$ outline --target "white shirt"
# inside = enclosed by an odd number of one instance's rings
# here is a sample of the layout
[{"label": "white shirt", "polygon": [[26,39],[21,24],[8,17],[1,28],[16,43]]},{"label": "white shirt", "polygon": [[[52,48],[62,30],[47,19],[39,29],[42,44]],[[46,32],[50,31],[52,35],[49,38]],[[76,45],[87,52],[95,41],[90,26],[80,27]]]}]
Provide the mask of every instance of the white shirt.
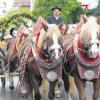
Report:
[{"label": "white shirt", "polygon": [[59,16],[55,16],[56,20],[58,20]]}]

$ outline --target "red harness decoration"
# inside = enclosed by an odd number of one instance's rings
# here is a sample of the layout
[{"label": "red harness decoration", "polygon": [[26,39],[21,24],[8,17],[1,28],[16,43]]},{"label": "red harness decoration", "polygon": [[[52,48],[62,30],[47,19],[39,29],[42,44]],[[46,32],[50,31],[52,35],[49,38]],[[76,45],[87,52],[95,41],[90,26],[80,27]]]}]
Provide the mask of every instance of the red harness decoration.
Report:
[{"label": "red harness decoration", "polygon": [[[43,79],[49,80],[49,81],[55,81],[57,79],[61,78],[62,75],[62,61],[53,68],[50,68],[50,69],[49,68],[46,68],[44,66],[48,67],[48,65],[52,65],[53,66],[54,65],[54,62],[49,60],[45,60],[43,57],[42,53],[41,51],[40,48],[38,48],[39,37],[41,33],[39,32],[37,36],[37,39],[36,39],[36,45],[37,47],[36,47],[36,52],[39,58],[39,61],[36,60],[34,61],[34,64],[36,64],[40,72],[41,76]],[[40,61],[41,63],[39,63]],[[34,56],[34,53],[33,56]],[[41,64],[41,63],[43,63]]]},{"label": "red harness decoration", "polygon": [[78,49],[79,47],[78,52],[82,59],[86,61],[88,63],[93,63],[97,60],[99,56],[98,56],[95,58],[91,59],[87,58],[84,52],[81,48],[81,44],[79,39],[78,44]]},{"label": "red harness decoration", "polygon": [[[36,41],[36,45],[37,47],[35,48],[38,48],[38,42],[40,34],[40,31],[37,35]],[[34,57],[34,55],[32,51],[32,47],[30,50],[29,57],[30,58]]]},{"label": "red harness decoration", "polygon": [[[92,67],[86,68],[85,65],[81,65],[78,60],[77,65],[77,66],[79,73],[79,74],[81,78],[81,79],[85,79],[90,81],[91,80],[97,78],[95,79],[99,78],[99,74],[100,66],[99,65],[95,67],[91,68]],[[93,59],[88,59],[85,54],[83,50],[81,48],[81,44],[79,40],[78,41],[78,47],[77,48],[79,49],[77,49],[80,57],[83,58],[81,59],[87,63],[89,63],[94,64],[97,60],[99,57],[99,56]],[[73,47],[72,48],[73,50]],[[85,67],[82,67],[83,66]]]},{"label": "red harness decoration", "polygon": [[[93,63],[98,59],[99,55],[95,58],[91,59],[88,58],[85,53],[81,48],[81,44],[79,39],[78,41],[78,45],[77,49],[80,56],[85,62],[89,63]],[[75,52],[74,51],[74,40],[73,43],[70,49],[71,56],[72,54],[73,56]]]},{"label": "red harness decoration", "polygon": [[[38,55],[40,59],[44,60],[41,50],[39,50],[38,46],[36,50],[36,52]],[[41,33],[39,32],[37,36],[36,43],[37,47],[38,45],[39,39],[39,37]],[[49,60],[45,60],[46,63],[51,63],[53,62]]]},{"label": "red harness decoration", "polygon": [[69,50],[70,50],[71,57],[72,56],[74,55],[74,49],[73,44],[74,46],[74,41],[71,42],[73,42]]}]

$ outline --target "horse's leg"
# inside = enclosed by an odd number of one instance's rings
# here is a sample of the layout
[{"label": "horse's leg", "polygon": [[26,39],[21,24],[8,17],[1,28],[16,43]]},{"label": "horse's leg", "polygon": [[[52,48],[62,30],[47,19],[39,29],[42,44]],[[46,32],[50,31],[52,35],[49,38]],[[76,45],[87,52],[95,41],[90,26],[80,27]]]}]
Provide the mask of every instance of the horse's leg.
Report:
[{"label": "horse's leg", "polygon": [[[26,67],[24,79],[25,77],[25,80],[27,89],[31,99],[32,97],[33,99],[33,93],[34,91],[34,96],[35,100],[41,100],[41,95],[39,89],[39,85],[41,85],[42,79],[41,81],[41,77],[38,72],[38,69],[36,69],[37,67],[35,69],[35,66],[33,62],[31,63],[29,63]],[[33,67],[33,65],[34,65],[34,66]]]},{"label": "horse's leg", "polygon": [[[10,61],[9,64],[9,73],[13,73],[15,69],[15,63],[12,61]],[[10,90],[14,90],[14,82],[13,75],[10,75],[10,79],[9,77],[10,81],[10,87],[9,85]]]},{"label": "horse's leg", "polygon": [[66,92],[68,93],[70,88],[70,85],[68,75],[67,76],[63,70],[62,77],[62,78],[64,82],[64,87]]},{"label": "horse's leg", "polygon": [[10,90],[14,90],[14,83],[12,74],[9,78],[10,84],[9,88]]},{"label": "horse's leg", "polygon": [[[33,95],[33,89],[31,89],[29,95],[29,100],[34,100]],[[36,98],[35,100],[37,100]]]},{"label": "horse's leg", "polygon": [[25,81],[23,79],[23,82],[21,88],[21,95],[23,98],[27,98],[28,94],[28,91],[27,90]]},{"label": "horse's leg", "polygon": [[99,96],[100,86],[100,78],[98,79],[93,81],[93,85],[94,91],[93,96],[93,100],[98,100]]},{"label": "horse's leg", "polygon": [[55,87],[58,80],[57,80],[53,82],[50,82],[49,80],[49,89],[48,96],[49,100],[54,100],[55,94]]},{"label": "horse's leg", "polygon": [[73,100],[78,100],[78,92],[74,79],[75,78],[69,75],[69,79],[70,87],[70,95],[72,99]]},{"label": "horse's leg", "polygon": [[32,99],[33,100],[33,88],[34,90],[34,96],[35,100],[41,100],[41,95],[39,89],[39,84],[40,80],[39,82],[34,76],[36,75],[33,75],[30,71],[28,78],[29,79],[25,81],[28,82],[29,92],[29,98],[32,98],[30,100]]},{"label": "horse's leg", "polygon": [[5,87],[6,81],[6,79],[5,78],[1,78],[1,82],[3,87]]},{"label": "horse's leg", "polygon": [[[39,86],[41,85],[41,81],[38,77],[36,73],[35,75],[33,71],[31,71],[33,70],[26,67],[25,75],[24,78],[26,83],[26,87],[28,91],[29,95],[29,100],[41,100],[41,95],[39,91]],[[34,92],[34,96],[33,97],[33,92]],[[35,76],[36,76],[36,77],[35,78]],[[33,91],[33,90],[34,90],[34,91]]]},{"label": "horse's leg", "polygon": [[32,76],[33,80],[33,84],[34,92],[34,96],[35,100],[41,100],[41,95],[39,89],[39,84],[37,80],[33,77]]},{"label": "horse's leg", "polygon": [[43,100],[48,100],[48,94],[49,88],[49,84],[47,80],[42,80],[42,84],[41,85],[40,90],[42,97]]},{"label": "horse's leg", "polygon": [[75,78],[74,76],[75,81],[79,94],[79,100],[86,100],[86,92],[85,94],[86,81],[85,80],[81,80],[79,76],[75,74]]},{"label": "horse's leg", "polygon": [[[30,78],[27,82],[26,80],[27,84],[27,87],[29,95],[29,100],[35,100],[33,99],[37,100],[41,100],[41,95],[39,91],[39,87],[37,81],[34,77],[35,76],[30,76],[33,78]],[[34,92],[34,97],[33,95]],[[31,80],[30,81],[30,79],[31,79]],[[33,90],[34,90],[34,91],[33,92]]]}]

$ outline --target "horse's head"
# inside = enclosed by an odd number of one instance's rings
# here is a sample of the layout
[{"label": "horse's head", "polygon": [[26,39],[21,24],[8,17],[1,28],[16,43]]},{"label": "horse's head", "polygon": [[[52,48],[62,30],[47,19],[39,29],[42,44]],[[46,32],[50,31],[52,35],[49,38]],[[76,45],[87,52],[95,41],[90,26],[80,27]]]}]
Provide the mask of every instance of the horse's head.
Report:
[{"label": "horse's head", "polygon": [[68,27],[67,34],[72,34],[73,35],[77,33],[77,25],[75,24],[69,24]]},{"label": "horse's head", "polygon": [[81,31],[80,36],[80,40],[82,43],[83,45],[84,43],[84,47],[88,49],[87,50],[89,58],[95,58],[99,55],[100,47],[100,18],[96,18],[92,16],[88,18],[87,18],[82,19],[84,20],[84,24]]},{"label": "horse's head", "polygon": [[49,53],[50,57],[51,60],[54,61],[58,61],[60,58],[61,60],[61,58],[63,54],[62,45],[61,36],[62,36],[61,32],[59,28],[60,27],[54,24],[50,24],[49,26],[48,24],[48,27],[46,31],[46,38],[45,36],[46,40],[46,44],[47,52]]}]

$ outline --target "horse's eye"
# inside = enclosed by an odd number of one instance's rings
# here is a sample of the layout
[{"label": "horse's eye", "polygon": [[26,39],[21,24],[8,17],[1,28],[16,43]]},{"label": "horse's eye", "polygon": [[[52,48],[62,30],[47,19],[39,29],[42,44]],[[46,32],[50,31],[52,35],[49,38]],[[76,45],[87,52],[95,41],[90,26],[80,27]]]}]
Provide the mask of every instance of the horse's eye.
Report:
[{"label": "horse's eye", "polygon": [[49,52],[52,53],[54,51],[52,50]]},{"label": "horse's eye", "polygon": [[60,53],[62,50],[60,47],[59,49]]},{"label": "horse's eye", "polygon": [[97,47],[99,47],[99,43],[97,43]]}]

